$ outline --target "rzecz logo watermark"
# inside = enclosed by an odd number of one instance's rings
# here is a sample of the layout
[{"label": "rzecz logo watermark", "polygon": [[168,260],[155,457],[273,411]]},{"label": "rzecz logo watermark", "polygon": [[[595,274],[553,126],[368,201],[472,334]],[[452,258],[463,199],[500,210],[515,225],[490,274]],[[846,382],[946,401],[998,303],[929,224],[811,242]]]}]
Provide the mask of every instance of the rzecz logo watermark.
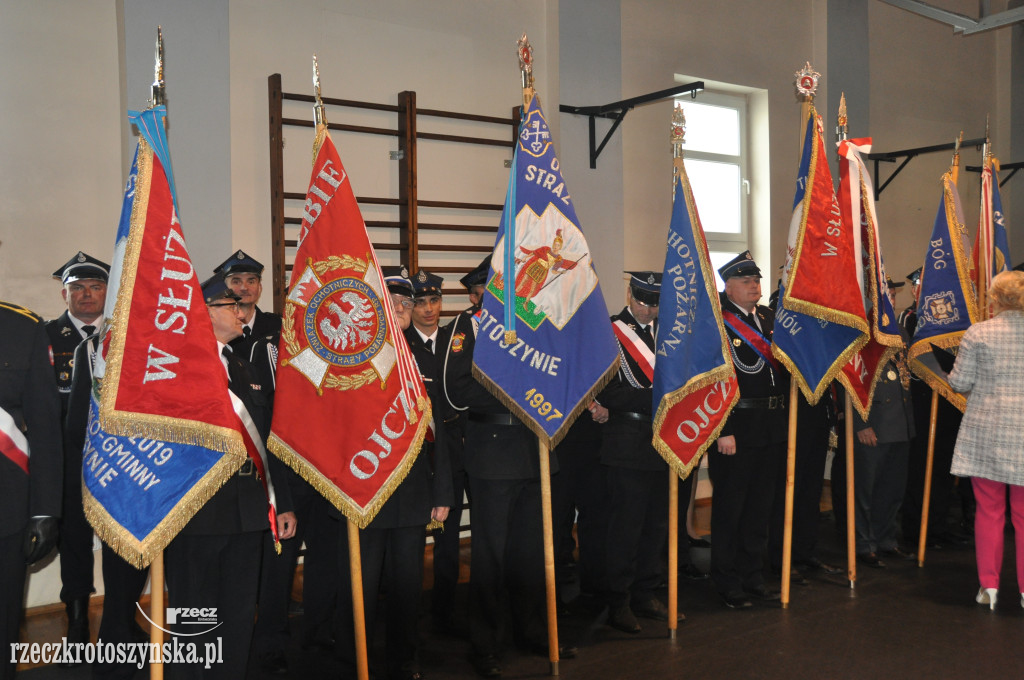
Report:
[{"label": "rzecz logo watermark", "polygon": [[[165,627],[157,624],[148,615],[137,602],[137,607],[142,614],[153,626],[170,635],[188,637],[203,635],[217,629],[223,622],[218,622],[217,607],[192,608],[188,607],[167,607],[165,611]],[[171,630],[169,626],[176,626],[181,630]]]}]

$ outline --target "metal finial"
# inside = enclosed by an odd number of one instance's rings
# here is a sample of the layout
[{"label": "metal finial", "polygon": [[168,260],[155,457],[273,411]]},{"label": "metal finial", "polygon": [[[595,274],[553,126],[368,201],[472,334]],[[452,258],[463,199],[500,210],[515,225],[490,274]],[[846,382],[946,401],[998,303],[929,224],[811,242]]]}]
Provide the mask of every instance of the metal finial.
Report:
[{"label": "metal finial", "polygon": [[673,149],[673,157],[681,157],[683,153],[682,147],[685,143],[686,121],[684,110],[682,105],[677,102],[674,106],[672,117],[670,138]]},{"label": "metal finial", "polygon": [[533,70],[533,49],[526,35],[525,31],[522,36],[517,42],[519,63],[522,75],[522,85],[524,89],[528,88],[532,89],[534,85]]},{"label": "metal finial", "polygon": [[802,69],[795,73],[795,84],[798,97],[809,100],[814,98],[816,91],[821,74],[813,70],[808,60]]},{"label": "metal finial", "polygon": [[164,60],[162,34],[162,28],[158,24],[155,54],[155,78],[151,88],[151,97],[149,102],[150,108],[166,104],[165,89],[165,84],[163,74],[163,68]]},{"label": "metal finial", "polygon": [[313,82],[315,98],[315,104],[314,108],[315,122],[316,126],[327,125],[325,108],[321,98],[321,89],[320,76],[318,66],[318,60],[315,52],[313,55]]},{"label": "metal finial", "polygon": [[951,163],[952,167],[958,167],[960,158],[960,150],[963,140],[963,130],[961,130],[955,142],[953,157]]},{"label": "metal finial", "polygon": [[986,119],[985,140],[983,156],[984,162],[987,164],[992,155],[991,151],[990,134],[989,114],[986,114]]},{"label": "metal finial", "polygon": [[847,107],[845,97],[845,93],[842,93],[838,111],[836,133],[840,140],[846,140],[848,137],[848,120]]}]

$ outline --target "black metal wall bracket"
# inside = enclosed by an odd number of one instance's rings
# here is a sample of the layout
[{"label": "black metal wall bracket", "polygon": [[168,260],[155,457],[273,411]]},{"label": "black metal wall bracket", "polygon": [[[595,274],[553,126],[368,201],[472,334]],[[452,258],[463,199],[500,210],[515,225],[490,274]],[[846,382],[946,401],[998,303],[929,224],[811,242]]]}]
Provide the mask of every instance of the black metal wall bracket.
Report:
[{"label": "black metal wall bracket", "polygon": [[[889,152],[871,153],[866,156],[868,160],[874,161],[874,199],[878,200],[882,192],[913,158],[922,154],[955,150],[956,143],[943,144],[904,150]],[[893,163],[902,157],[902,161],[883,183],[879,184],[879,170],[881,162]],[[984,138],[979,138],[961,141],[961,148],[973,146],[979,147],[986,142]]]},{"label": "black metal wall bracket", "polygon": [[[583,107],[576,107],[562,104],[559,108],[560,112],[588,116],[589,120],[589,133],[590,167],[595,170],[597,159],[620,124],[628,111],[639,105],[661,100],[687,93],[693,98],[704,89],[704,81],[696,81],[691,83],[604,105]],[[612,119],[613,123],[602,141],[597,146],[595,121],[597,117]]]},{"label": "black metal wall bracket", "polygon": [[[1024,162],[1013,162],[1015,163],[1000,164],[1000,170],[1005,171],[1009,170],[1011,172],[1003,178],[999,183],[1000,188],[1021,169],[1024,168]],[[981,173],[982,167],[980,166],[967,166],[966,171]]]}]

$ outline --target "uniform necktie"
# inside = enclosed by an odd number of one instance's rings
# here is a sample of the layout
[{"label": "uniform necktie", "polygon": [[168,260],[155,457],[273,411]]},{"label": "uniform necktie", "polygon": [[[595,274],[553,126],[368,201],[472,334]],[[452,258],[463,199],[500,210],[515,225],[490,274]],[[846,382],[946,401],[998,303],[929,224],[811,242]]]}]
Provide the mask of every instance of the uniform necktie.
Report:
[{"label": "uniform necktie", "polygon": [[92,325],[86,325],[82,327],[82,331],[87,338],[96,332],[96,327]]},{"label": "uniform necktie", "polygon": [[251,328],[247,326],[243,326],[243,335],[246,339],[247,338],[251,335],[252,330]]},{"label": "uniform necktie", "polygon": [[233,352],[229,346],[225,345],[222,350],[222,355],[225,359],[230,384],[231,383],[235,383],[238,377],[238,370],[236,365],[231,361]]},{"label": "uniform necktie", "polygon": [[434,350],[434,343],[432,337],[431,339],[427,339],[424,344],[426,348],[429,352],[433,354]]}]

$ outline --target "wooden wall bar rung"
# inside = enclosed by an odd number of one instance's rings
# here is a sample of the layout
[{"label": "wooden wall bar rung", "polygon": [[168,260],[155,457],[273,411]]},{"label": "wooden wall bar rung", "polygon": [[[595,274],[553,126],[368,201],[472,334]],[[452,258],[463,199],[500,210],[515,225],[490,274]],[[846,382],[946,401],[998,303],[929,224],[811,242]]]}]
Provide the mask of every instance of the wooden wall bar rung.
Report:
[{"label": "wooden wall bar rung", "polygon": [[[488,253],[491,245],[469,245],[461,243],[467,233],[495,234],[498,226],[484,224],[489,218],[478,219],[475,224],[452,223],[447,216],[426,224],[419,221],[419,209],[501,212],[504,206],[499,202],[423,200],[419,197],[417,177],[418,143],[424,141],[511,149],[517,136],[518,121],[515,108],[511,117],[490,116],[471,113],[417,108],[415,91],[399,92],[395,105],[325,97],[321,99],[326,105],[383,112],[396,115],[394,128],[330,123],[328,129],[350,133],[394,137],[398,138],[398,195],[383,197],[364,196],[355,198],[360,205],[398,206],[398,220],[367,220],[367,227],[398,230],[398,243],[374,244],[376,250],[399,253],[400,259],[413,271],[420,269],[420,254],[467,253]],[[302,223],[298,205],[290,204],[291,216],[285,216],[285,201],[306,201],[305,191],[285,191],[283,150],[285,127],[314,129],[312,112],[307,118],[283,117],[283,101],[315,104],[312,94],[284,93],[279,73],[268,77],[270,143],[271,225],[274,308],[278,314],[283,310],[287,276],[292,267],[287,260],[297,246],[297,238],[286,238],[285,228],[293,229]],[[450,134],[418,130],[418,119],[425,116],[466,122],[466,134]],[[427,266],[433,271],[460,276],[472,270],[470,266],[441,266],[432,264]],[[432,232],[441,243],[420,243],[420,229]],[[488,137],[488,125],[495,126],[495,131],[504,128],[508,136],[501,138]],[[292,179],[295,183],[308,181],[306,175]],[[435,144],[430,144],[431,153],[435,153]],[[502,200],[504,196],[487,197]],[[446,236],[440,232],[453,232]]]}]

